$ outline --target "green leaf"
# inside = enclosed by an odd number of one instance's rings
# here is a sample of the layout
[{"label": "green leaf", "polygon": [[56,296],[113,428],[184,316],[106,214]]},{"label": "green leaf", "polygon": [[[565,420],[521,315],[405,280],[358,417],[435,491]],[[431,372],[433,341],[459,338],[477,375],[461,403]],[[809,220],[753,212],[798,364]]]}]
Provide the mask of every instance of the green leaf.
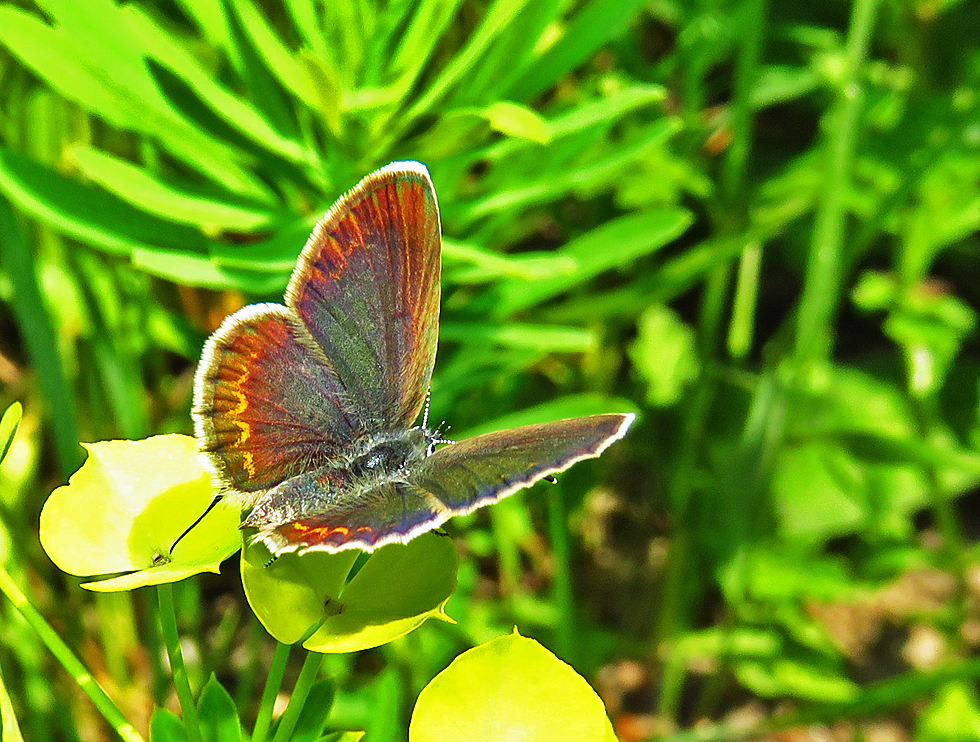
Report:
[{"label": "green leaf", "polygon": [[543,145],[551,141],[552,133],[548,122],[535,112],[524,106],[508,101],[498,101],[486,107],[483,113],[493,129],[507,135],[527,139]]},{"label": "green leaf", "polygon": [[243,738],[241,726],[234,701],[227,691],[212,674],[202,690],[198,705],[199,717],[204,742],[240,742]]},{"label": "green leaf", "polygon": [[282,643],[293,643],[306,636],[303,646],[313,652],[349,652],[381,645],[412,631],[430,617],[450,621],[443,609],[456,586],[457,554],[452,540],[436,533],[426,533],[406,544],[390,544],[373,553],[357,573],[346,583],[359,551],[347,550],[336,553],[311,552],[301,555],[286,553],[270,563],[268,551],[258,543],[246,547],[241,564],[242,578],[249,603],[269,633]]},{"label": "green leaf", "polygon": [[821,83],[821,77],[813,66],[802,67],[770,64],[761,66],[758,79],[751,92],[751,101],[753,109],[760,109],[800,98],[814,91]]},{"label": "green leaf", "polygon": [[980,710],[976,690],[964,681],[953,681],[940,688],[928,705],[919,715],[915,738],[917,742],[977,742],[980,738]]},{"label": "green leaf", "polygon": [[314,742],[320,739],[324,729],[327,724],[330,710],[335,696],[336,683],[331,679],[321,679],[313,685],[298,718],[289,742]]},{"label": "green leaf", "polygon": [[0,420],[0,463],[2,463],[15,439],[23,414],[23,409],[20,402],[16,401],[7,407]]},{"label": "green leaf", "polygon": [[232,42],[230,30],[222,0],[177,0],[177,4],[183,11],[201,30],[205,38],[213,44],[227,53],[237,69],[241,70],[241,63],[236,53],[236,45]]},{"label": "green leaf", "polygon": [[644,311],[639,320],[637,339],[629,346],[629,354],[635,367],[647,385],[647,401],[654,406],[668,406],[679,400],[685,387],[699,375],[700,365],[695,345],[695,333],[673,310],[663,304],[653,304]]},{"label": "green leaf", "polygon": [[196,286],[220,290],[232,288],[246,291],[260,295],[279,292],[285,284],[285,279],[277,275],[258,272],[225,269],[206,256],[172,250],[146,247],[134,249],[131,257],[134,267],[156,276],[189,286]]},{"label": "green leaf", "polygon": [[558,81],[561,76],[568,73],[583,62],[625,26],[642,4],[642,0],[593,0],[581,8],[567,25],[561,37],[536,59],[532,60],[523,78],[511,87],[508,94],[520,100],[529,100]]},{"label": "green leaf", "polygon": [[[139,108],[158,96],[144,66],[138,63],[138,50],[127,49],[128,38],[119,32],[116,8],[105,2],[97,3],[69,4],[50,2],[46,11],[62,22],[53,28],[31,13],[9,5],[0,7],[0,41],[18,58],[69,100],[74,100],[119,128],[140,128]],[[87,8],[103,11],[97,24],[86,13]],[[121,94],[123,90],[129,90],[129,101]],[[104,70],[115,70],[115,75],[106,75]],[[105,26],[109,33],[101,33]],[[96,39],[104,43],[92,43]]]},{"label": "green leaf", "polygon": [[0,6],[0,42],[65,98],[102,117],[115,126],[156,136],[176,156],[206,176],[238,193],[267,202],[273,197],[266,187],[240,166],[240,153],[196,126],[178,113],[158,89],[143,60],[143,50],[132,44],[132,33],[120,20],[124,11],[110,3],[64,3],[51,1],[48,10],[65,24],[52,28],[31,14],[8,5]]},{"label": "green leaf", "polygon": [[494,308],[494,316],[503,317],[528,308],[567,291],[605,271],[626,265],[637,258],[659,249],[683,233],[691,222],[691,215],[683,209],[652,209],[647,211],[614,219],[574,240],[563,247],[560,253],[575,260],[576,272],[533,283],[510,281],[500,286]]},{"label": "green leaf", "polygon": [[725,626],[685,632],[675,643],[678,658],[683,658],[689,661],[721,660],[723,658],[727,661],[733,658],[773,658],[778,656],[784,645],[777,631],[750,627],[731,627]]},{"label": "green leaf", "polygon": [[974,333],[977,322],[976,312],[963,301],[954,296],[936,291],[925,283],[904,287],[895,278],[873,271],[868,271],[863,274],[852,295],[855,304],[866,312],[889,310],[884,325],[885,332],[902,350],[906,364],[907,383],[913,396],[923,398],[935,395],[942,387],[964,340]]},{"label": "green leaf", "polygon": [[528,0],[495,0],[482,15],[481,22],[477,29],[470,35],[466,44],[448,63],[441,67],[441,72],[414,104],[404,115],[405,123],[409,124],[432,109],[479,61],[500,35],[527,4]]},{"label": "green leaf", "polygon": [[373,712],[370,723],[366,731],[369,740],[379,740],[383,742],[397,742],[404,739],[403,715],[404,699],[404,684],[395,666],[389,666],[380,673],[372,684],[371,691]]},{"label": "green leaf", "polygon": [[485,53],[480,61],[455,90],[452,99],[455,103],[481,103],[500,97],[511,97],[504,94],[534,60],[539,48],[545,45],[563,24],[562,13],[568,6],[561,0],[536,0],[525,5],[502,32],[498,41]]},{"label": "green leaf", "polygon": [[15,713],[14,708],[2,677],[0,675],[0,738],[5,742],[24,742]]},{"label": "green leaf", "polygon": [[78,145],[70,150],[69,155],[83,174],[123,200],[140,209],[173,222],[195,225],[207,234],[224,231],[251,232],[267,226],[273,216],[267,209],[249,207],[202,196],[150,175],[146,170],[90,146]]},{"label": "green leaf", "polygon": [[[513,278],[527,280],[536,279],[540,280],[574,273],[576,266],[574,259],[569,256],[552,254],[542,251],[507,255],[472,245],[444,239],[442,245],[444,281],[452,283],[489,283],[504,278]],[[457,261],[459,266],[452,265]]]},{"label": "green leaf", "polygon": [[547,352],[570,353],[584,353],[594,351],[598,345],[598,339],[593,331],[581,328],[556,326],[533,325],[514,323],[497,324],[469,323],[449,323],[440,324],[440,339],[469,343],[491,343],[514,348],[529,348]]},{"label": "green leaf", "polygon": [[68,236],[111,254],[128,256],[139,247],[158,245],[178,245],[187,250],[207,251],[208,242],[199,231],[152,216],[95,187],[79,184],[8,149],[0,148],[0,189],[23,210]]},{"label": "green leaf", "polygon": [[230,126],[261,146],[293,162],[300,164],[315,162],[317,158],[314,153],[301,144],[281,134],[249,103],[239,98],[220,85],[177,41],[154,21],[143,8],[132,4],[119,7],[119,13],[124,15],[128,29],[142,45],[143,53],[159,62],[187,84],[210,109]]},{"label": "green leaf", "polygon": [[463,0],[420,0],[407,20],[407,26],[389,62],[388,68],[397,81],[392,87],[399,91],[400,95],[405,95],[412,89],[412,85],[423,72],[427,61],[453,19]]},{"label": "green leaf", "polygon": [[242,0],[232,4],[233,10],[237,13],[243,29],[270,71],[275,74],[280,83],[298,99],[314,111],[319,110],[321,98],[314,89],[311,78],[303,64],[297,61],[297,53],[283,42],[276,30],[267,20],[251,0]]},{"label": "green leaf", "polygon": [[[667,96],[667,91],[660,85],[634,84],[622,88],[605,97],[589,100],[582,104],[549,120],[553,139],[560,139],[598,127],[605,127],[618,120],[631,111],[663,101]],[[504,150],[515,145],[502,142],[491,149],[490,155],[495,159],[499,158]],[[678,124],[667,118],[664,123],[668,125],[668,130],[665,135],[673,134]]]},{"label": "green leaf", "polygon": [[[929,475],[919,461],[941,462],[932,444],[919,443],[920,454],[896,459],[887,441],[904,441],[911,446],[919,436],[907,398],[892,382],[853,368],[830,366],[825,382],[809,396],[798,396],[787,423],[787,442],[775,463],[771,487],[781,535],[789,541],[809,543],[862,530],[886,538],[905,538],[911,529],[910,514],[930,500],[930,476],[937,476],[939,482],[968,482],[977,478],[967,459],[960,464],[952,454],[946,460],[951,464]],[[860,447],[862,434],[882,441],[878,452]]]},{"label": "green leaf", "polygon": [[[560,176],[556,177],[549,169],[537,168],[533,178],[522,174],[509,178],[488,194],[460,207],[456,218],[464,223],[503,212],[521,209],[555,200],[568,194],[582,191],[589,192],[602,188],[612,187],[624,168],[633,163],[652,147],[660,145],[673,131],[674,123],[665,119],[649,125],[622,144],[606,148],[600,158],[577,163],[572,168],[565,164]],[[498,169],[508,176],[512,172],[505,161]]]},{"label": "green leaf", "polygon": [[834,669],[826,669],[788,657],[780,657],[772,661],[761,662],[746,660],[735,662],[735,673],[739,681],[744,684],[753,692],[764,697],[776,697],[787,696],[831,703],[847,703],[855,701],[859,695],[859,689],[857,685]]},{"label": "green leaf", "polygon": [[82,585],[94,591],[111,591],[176,581],[204,571],[218,572],[220,563],[241,547],[239,507],[224,499],[170,551],[176,540],[212,502],[214,495],[210,475],[200,463],[195,439],[180,435],[162,435],[139,441],[110,441],[83,445],[90,452],[87,460],[65,485],[52,492],[41,512],[39,540],[50,558],[62,570],[72,575],[87,576],[124,572],[128,575]]},{"label": "green leaf", "polygon": [[187,732],[181,719],[172,712],[166,709],[157,707],[153,711],[150,721],[149,733],[151,742],[188,742]]},{"label": "green leaf", "polygon": [[280,228],[266,240],[244,245],[231,245],[223,243],[214,243],[211,248],[211,255],[216,265],[222,268],[231,269],[235,268],[262,273],[276,274],[284,288],[291,272],[294,268],[301,250],[313,229],[317,220],[315,216],[298,218]]},{"label": "green leaf", "polygon": [[412,715],[408,742],[509,742],[519,740],[562,740],[566,742],[593,742],[616,739],[601,699],[581,676],[535,641],[514,633],[483,644],[460,655],[422,690]]}]

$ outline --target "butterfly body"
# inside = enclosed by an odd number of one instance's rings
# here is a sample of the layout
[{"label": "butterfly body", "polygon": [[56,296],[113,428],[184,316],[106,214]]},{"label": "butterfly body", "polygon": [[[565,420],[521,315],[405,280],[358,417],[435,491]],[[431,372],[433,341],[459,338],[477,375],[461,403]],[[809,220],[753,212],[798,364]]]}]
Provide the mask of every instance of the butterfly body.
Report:
[{"label": "butterfly body", "polygon": [[287,287],[284,305],[269,303],[246,306],[225,320],[206,345],[195,381],[194,417],[196,437],[222,495],[236,498],[247,513],[242,523],[276,555],[289,551],[359,549],[370,551],[386,543],[408,540],[456,515],[472,511],[599,453],[625,433],[634,416],[618,414],[600,415],[500,431],[454,443],[441,440],[437,432],[413,426],[424,405],[435,360],[440,294],[440,226],[434,190],[424,167],[417,163],[394,163],[366,177],[330,209],[311,235]]}]

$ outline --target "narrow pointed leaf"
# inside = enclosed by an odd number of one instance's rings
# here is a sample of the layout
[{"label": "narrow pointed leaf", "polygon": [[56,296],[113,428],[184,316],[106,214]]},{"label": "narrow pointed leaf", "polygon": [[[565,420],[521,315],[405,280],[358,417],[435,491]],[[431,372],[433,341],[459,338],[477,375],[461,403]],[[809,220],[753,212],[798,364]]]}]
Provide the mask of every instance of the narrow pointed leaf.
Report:
[{"label": "narrow pointed leaf", "polygon": [[500,287],[495,309],[496,316],[507,316],[558,295],[602,272],[618,267],[624,267],[637,258],[661,248],[682,234],[691,223],[692,217],[688,211],[677,208],[663,208],[624,216],[610,221],[566,245],[561,251],[576,261],[577,269],[574,274],[531,283],[523,282],[508,282]]},{"label": "narrow pointed leaf", "polygon": [[554,84],[563,76],[584,62],[612,37],[620,32],[643,4],[643,0],[593,0],[581,8],[567,25],[561,38],[529,65],[525,74],[508,92],[518,100],[528,100]]},{"label": "narrow pointed leaf", "polygon": [[129,4],[120,11],[127,15],[131,30],[143,44],[147,53],[169,69],[192,88],[202,101],[218,116],[231,126],[260,145],[294,162],[301,163],[312,162],[317,158],[300,143],[279,133],[252,105],[232,94],[212,78],[189,53],[151,19],[142,8]]},{"label": "narrow pointed leaf", "polygon": [[223,231],[249,232],[268,225],[272,216],[269,211],[212,199],[187,191],[153,176],[139,167],[89,146],[80,145],[71,149],[71,156],[83,174],[133,206],[174,222],[193,225],[208,233]]},{"label": "narrow pointed leaf", "polygon": [[207,241],[199,231],[157,218],[133,207],[101,189],[77,183],[10,150],[0,147],[0,190],[26,212],[65,234],[107,253],[128,256],[139,247],[156,244],[180,245],[189,250],[207,251]]}]

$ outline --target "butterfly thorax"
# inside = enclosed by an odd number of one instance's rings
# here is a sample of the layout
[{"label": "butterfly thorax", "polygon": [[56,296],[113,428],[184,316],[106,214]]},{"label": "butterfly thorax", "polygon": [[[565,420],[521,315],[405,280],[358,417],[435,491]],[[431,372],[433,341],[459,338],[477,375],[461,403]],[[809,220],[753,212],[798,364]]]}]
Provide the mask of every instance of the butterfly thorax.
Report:
[{"label": "butterfly thorax", "polygon": [[354,453],[343,466],[354,480],[367,481],[385,481],[399,478],[400,473],[412,464],[424,458],[431,449],[430,440],[434,435],[422,428],[411,429],[366,436],[355,449]]},{"label": "butterfly thorax", "polygon": [[406,430],[381,432],[367,435],[355,442],[348,450],[316,469],[289,479],[260,496],[243,524],[246,527],[263,529],[321,514],[346,510],[390,487],[404,485],[413,466],[431,454],[437,434],[422,428],[411,428]]}]

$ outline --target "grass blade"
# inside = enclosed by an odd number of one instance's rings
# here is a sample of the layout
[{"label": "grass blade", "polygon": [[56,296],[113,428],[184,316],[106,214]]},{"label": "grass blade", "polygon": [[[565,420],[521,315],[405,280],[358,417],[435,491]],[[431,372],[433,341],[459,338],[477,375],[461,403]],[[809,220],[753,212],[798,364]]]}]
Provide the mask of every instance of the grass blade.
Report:
[{"label": "grass blade", "polygon": [[55,452],[61,476],[66,477],[82,463],[82,453],[78,443],[78,428],[75,401],[58,349],[57,338],[38,286],[35,263],[17,223],[14,213],[6,199],[0,198],[0,261],[13,287],[12,305],[23,339],[38,375],[38,380],[45,402],[54,440]]}]

